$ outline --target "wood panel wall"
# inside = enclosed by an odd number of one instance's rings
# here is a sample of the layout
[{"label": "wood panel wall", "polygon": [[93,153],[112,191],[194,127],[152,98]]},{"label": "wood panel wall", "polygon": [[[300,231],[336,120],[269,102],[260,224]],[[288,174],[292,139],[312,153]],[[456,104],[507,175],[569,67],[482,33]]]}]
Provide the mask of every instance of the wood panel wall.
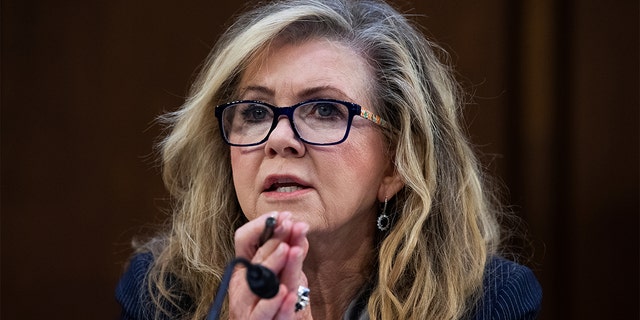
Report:
[{"label": "wood panel wall", "polygon": [[[119,310],[112,295],[135,235],[149,233],[165,218],[166,199],[152,147],[162,131],[153,118],[180,105],[194,75],[221,30],[242,5],[199,0],[181,4],[168,1],[1,1],[1,277],[1,319],[116,319]],[[545,292],[541,319],[621,319],[638,318],[638,1],[619,1],[614,4],[597,1],[510,0],[468,1],[397,1],[399,8],[414,15],[427,32],[448,51],[461,81],[472,99],[464,112],[471,138],[487,167],[508,189],[505,199],[527,230],[526,238],[509,242],[538,276]]]}]

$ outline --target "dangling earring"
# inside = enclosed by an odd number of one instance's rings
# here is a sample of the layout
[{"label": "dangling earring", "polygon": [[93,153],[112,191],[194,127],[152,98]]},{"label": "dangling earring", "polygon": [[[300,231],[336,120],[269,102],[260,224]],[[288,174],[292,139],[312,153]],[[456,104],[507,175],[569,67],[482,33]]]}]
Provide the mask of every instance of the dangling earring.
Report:
[{"label": "dangling earring", "polygon": [[381,231],[385,231],[389,228],[390,224],[390,220],[389,216],[386,215],[386,212],[388,200],[385,196],[385,199],[383,209],[380,215],[378,216],[377,221],[377,228]]}]

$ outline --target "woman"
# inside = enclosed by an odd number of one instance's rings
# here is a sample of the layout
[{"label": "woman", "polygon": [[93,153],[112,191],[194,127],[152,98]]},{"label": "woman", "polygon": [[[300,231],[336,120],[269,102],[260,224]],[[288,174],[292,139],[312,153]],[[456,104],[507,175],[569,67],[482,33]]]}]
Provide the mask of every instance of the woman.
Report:
[{"label": "woman", "polygon": [[[294,0],[266,4],[241,16],[220,39],[183,108],[166,117],[173,129],[161,145],[165,183],[175,201],[173,220],[167,232],[140,246],[116,292],[123,309],[123,318],[168,318],[201,319],[206,317],[227,263],[238,256],[271,269],[281,279],[277,295],[267,300],[253,294],[245,281],[246,268],[236,268],[230,283],[228,301],[222,308],[222,319],[497,319],[534,319],[542,296],[536,279],[529,269],[498,257],[499,231],[491,196],[483,184],[480,168],[458,124],[459,100],[456,86],[448,69],[436,56],[437,47],[426,40],[403,16],[382,1]],[[268,217],[276,218],[274,235],[263,244],[258,240]],[[298,292],[299,286],[310,288],[310,302]]]}]

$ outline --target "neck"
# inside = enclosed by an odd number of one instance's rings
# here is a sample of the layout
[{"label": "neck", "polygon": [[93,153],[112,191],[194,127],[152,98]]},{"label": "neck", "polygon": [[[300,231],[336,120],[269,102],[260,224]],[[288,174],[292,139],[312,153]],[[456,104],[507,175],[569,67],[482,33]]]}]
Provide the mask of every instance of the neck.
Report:
[{"label": "neck", "polygon": [[335,236],[331,241],[320,235],[310,235],[310,249],[304,264],[304,271],[311,289],[311,308],[314,319],[341,319],[348,306],[369,279],[375,257],[373,246],[374,241],[372,233],[366,236],[357,237],[351,234],[342,241],[335,240]]}]

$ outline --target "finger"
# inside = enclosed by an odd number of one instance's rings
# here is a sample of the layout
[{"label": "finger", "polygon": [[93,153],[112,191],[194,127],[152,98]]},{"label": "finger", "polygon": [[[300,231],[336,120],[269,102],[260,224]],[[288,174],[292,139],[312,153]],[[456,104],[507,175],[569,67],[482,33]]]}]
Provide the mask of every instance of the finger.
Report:
[{"label": "finger", "polygon": [[306,236],[309,229],[308,223],[300,222],[296,222],[292,228],[292,236],[289,244],[291,245],[285,266],[282,272],[281,278],[281,282],[287,286],[291,290],[297,290],[299,285],[306,285],[306,280],[302,272],[303,263],[308,251],[309,244]]},{"label": "finger", "polygon": [[310,312],[308,307],[296,313],[295,310],[295,306],[298,300],[297,289],[291,293],[291,291],[286,295],[275,318],[277,320],[301,319],[309,316],[307,312]]},{"label": "finger", "polygon": [[293,224],[292,215],[290,212],[280,212],[278,213],[276,229],[274,231],[273,239],[279,239],[282,241],[288,242],[289,238],[291,237],[292,228]]},{"label": "finger", "polygon": [[[273,233],[273,237],[263,244],[258,250],[255,254],[260,256],[258,260],[253,260],[258,262],[263,260],[265,258],[260,258],[267,255],[275,249],[280,242],[285,242],[289,243],[292,239],[294,230],[293,228],[295,225],[291,219],[291,215],[287,212],[279,213],[280,220]],[[296,239],[301,236],[297,235]],[[301,240],[297,240],[295,241],[300,242]],[[298,226],[298,229],[302,228]],[[300,231],[296,232],[300,234]],[[302,242],[305,240],[302,238]]]},{"label": "finger", "polygon": [[288,217],[282,220],[281,226],[278,227],[277,234],[274,238],[269,240],[261,247],[258,250],[255,254],[254,258],[252,259],[254,263],[259,263],[274,250],[281,241],[287,242],[291,247],[296,246],[303,248],[305,255],[308,250],[308,243],[306,236],[309,228],[308,224],[301,222],[293,223]]},{"label": "finger", "polygon": [[289,296],[289,291],[288,293],[286,286],[280,285],[278,293],[276,296],[270,299],[260,299],[252,310],[251,315],[248,319],[273,319],[277,314],[279,312],[284,300]]},{"label": "finger", "polygon": [[[258,250],[252,261],[254,263],[260,263],[270,268],[277,273],[281,273],[281,268],[287,268],[282,271],[284,279],[292,279],[288,286],[290,290],[297,289],[304,259],[308,251],[309,244],[306,235],[309,229],[309,225],[303,222],[299,222],[292,225],[291,229],[289,242],[283,247],[284,242],[274,239],[271,240]],[[278,250],[285,249],[286,255],[285,257],[282,256],[283,252]],[[268,258],[269,262],[265,262]]]},{"label": "finger", "polygon": [[291,236],[288,242],[292,247],[296,246],[300,247],[304,250],[305,256],[307,252],[309,245],[308,241],[307,236],[309,229],[309,225],[305,222],[297,222],[292,225],[291,231]]},{"label": "finger", "polygon": [[278,239],[272,239],[268,241],[264,244],[264,245],[258,248],[252,259],[251,258],[252,263],[261,263],[278,248],[278,245],[283,242],[282,241]]},{"label": "finger", "polygon": [[[276,274],[280,274],[282,270],[287,262],[288,256],[290,250],[290,246],[286,243],[280,241],[277,246],[270,254],[266,255],[262,261],[260,261],[259,264],[269,269]],[[253,261],[251,263],[258,263]]]},{"label": "finger", "polygon": [[252,220],[245,224],[236,231],[234,236],[234,240],[236,255],[241,257],[252,258],[255,254],[258,247],[259,239],[264,229],[267,218],[272,217],[278,217],[278,212],[271,212],[262,215],[256,219]]},{"label": "finger", "polygon": [[254,305],[258,302],[259,298],[251,292],[246,280],[246,268],[242,267],[237,267],[234,271],[230,280],[228,291],[230,314],[232,319],[247,319],[251,310],[253,309]]},{"label": "finger", "polygon": [[300,247],[291,247],[287,255],[286,263],[284,265],[282,272],[280,272],[280,279],[281,283],[285,285],[290,291],[297,291],[297,289],[300,285],[307,286],[307,280],[302,271],[302,269],[304,258],[304,250]]}]

